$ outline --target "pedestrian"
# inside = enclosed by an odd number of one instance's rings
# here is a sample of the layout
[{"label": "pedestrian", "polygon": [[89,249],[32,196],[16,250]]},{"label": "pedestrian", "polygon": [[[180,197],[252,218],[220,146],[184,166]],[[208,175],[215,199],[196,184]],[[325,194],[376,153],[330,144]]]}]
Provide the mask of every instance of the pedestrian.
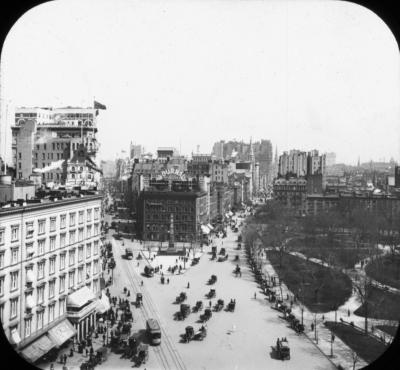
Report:
[{"label": "pedestrian", "polygon": [[210,309],[212,306],[212,301],[210,299],[209,304]]},{"label": "pedestrian", "polygon": [[324,315],[322,315],[322,321],[324,321]]},{"label": "pedestrian", "polygon": [[73,357],[73,350],[71,347],[69,357]]},{"label": "pedestrian", "polygon": [[287,292],[287,300],[289,300],[289,294]]},{"label": "pedestrian", "polygon": [[256,291],[254,294],[254,299],[256,299]]},{"label": "pedestrian", "polygon": [[102,337],[103,339],[103,346],[105,344],[106,336],[104,333]]},{"label": "pedestrian", "polygon": [[54,370],[54,365],[55,364],[51,363],[50,368],[50,370]]},{"label": "pedestrian", "polygon": [[167,278],[167,284],[169,284],[170,280],[171,279]]},{"label": "pedestrian", "polygon": [[89,351],[86,347],[85,352],[85,357],[87,357],[89,352]]},{"label": "pedestrian", "polygon": [[141,282],[141,286],[145,285],[144,284],[143,279]]},{"label": "pedestrian", "polygon": [[90,355],[92,356],[94,352],[94,350],[92,346],[90,348]]},{"label": "pedestrian", "polygon": [[314,323],[311,323],[311,331],[314,331]]},{"label": "pedestrian", "polygon": [[68,355],[64,354],[64,366],[66,364],[67,360],[67,356]]},{"label": "pedestrian", "polygon": [[348,308],[348,317],[350,317],[350,310]]},{"label": "pedestrian", "polygon": [[190,286],[190,283],[188,282],[187,287],[189,290]]}]

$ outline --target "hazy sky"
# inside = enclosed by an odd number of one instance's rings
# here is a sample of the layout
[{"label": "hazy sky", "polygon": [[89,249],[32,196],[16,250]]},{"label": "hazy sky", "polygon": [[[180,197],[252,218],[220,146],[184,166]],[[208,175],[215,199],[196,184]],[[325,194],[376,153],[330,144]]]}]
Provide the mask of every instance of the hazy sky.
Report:
[{"label": "hazy sky", "polygon": [[[4,126],[5,105],[8,101],[8,118],[12,120],[13,106],[42,106],[91,105],[94,97],[108,107],[99,117],[100,158],[112,158],[123,149],[127,150],[131,140],[153,152],[158,146],[181,146],[183,153],[188,154],[200,144],[200,152],[210,152],[213,143],[221,139],[270,139],[279,152],[293,148],[336,152],[338,161],[355,163],[360,154],[361,160],[399,158],[400,89],[399,56],[397,44],[390,30],[379,17],[367,9],[348,2],[334,1],[198,1],[60,0],[41,5],[28,12],[15,24],[6,40],[1,58],[2,78],[2,109]],[[1,143],[4,151],[4,134]]]}]

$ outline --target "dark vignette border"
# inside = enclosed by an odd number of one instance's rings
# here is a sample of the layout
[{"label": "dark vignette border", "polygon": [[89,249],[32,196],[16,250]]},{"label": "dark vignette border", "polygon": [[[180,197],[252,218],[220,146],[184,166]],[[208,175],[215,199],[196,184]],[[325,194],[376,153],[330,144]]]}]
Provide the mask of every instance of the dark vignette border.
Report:
[{"label": "dark vignette border", "polygon": [[[8,33],[16,21],[25,13],[31,9],[39,5],[53,0],[0,0],[0,57],[2,51],[3,45]],[[400,11],[397,9],[400,4],[397,0],[355,0],[347,2],[355,3],[365,7],[372,11],[383,20],[390,29],[396,38],[399,49],[400,51]],[[12,348],[5,336],[1,327],[0,330],[0,368],[37,369],[35,366],[29,364],[20,357]],[[366,369],[386,369],[384,370],[398,369],[400,361],[400,336],[398,331],[393,343],[383,356],[376,360],[373,364],[369,365]]]}]

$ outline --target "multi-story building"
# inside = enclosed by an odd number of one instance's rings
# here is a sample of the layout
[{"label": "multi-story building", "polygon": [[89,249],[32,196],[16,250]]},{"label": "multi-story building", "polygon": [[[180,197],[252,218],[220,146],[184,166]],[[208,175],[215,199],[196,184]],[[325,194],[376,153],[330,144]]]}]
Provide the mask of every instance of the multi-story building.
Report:
[{"label": "multi-story building", "polygon": [[302,214],[305,212],[307,192],[307,181],[303,178],[291,178],[287,180],[283,178],[279,178],[274,181],[273,190],[274,198],[289,207],[295,210],[298,214]]},{"label": "multi-story building", "polygon": [[[150,242],[155,242],[158,247],[160,242],[166,242],[170,241],[172,232],[175,244],[184,246],[186,244],[194,242],[200,238],[201,229],[201,225],[207,225],[209,221],[207,211],[208,205],[207,192],[201,189],[196,179],[178,179],[166,174],[163,180],[151,180],[148,186],[141,191],[138,204],[138,213],[137,224],[140,235],[144,241]],[[173,223],[173,231],[171,229],[171,218]]]},{"label": "multi-story building", "polygon": [[15,122],[12,128],[12,141],[13,161],[17,179],[29,179],[33,172],[42,174],[43,182],[65,184],[67,180],[67,172],[69,160],[78,155],[78,151],[85,150],[78,167],[85,167],[86,176],[80,179],[80,185],[84,182],[97,184],[101,178],[95,163],[96,156],[99,146],[96,138],[97,128],[97,117],[98,111],[94,108],[78,108],[68,107],[66,108],[17,108],[15,114]]},{"label": "multi-story building", "polygon": [[101,195],[85,195],[41,199],[5,205],[0,210],[0,318],[6,336],[16,349],[32,362],[55,346],[59,346],[75,335],[77,340],[81,340],[95,324],[95,314],[98,301],[97,297],[100,292],[101,264],[100,259]]},{"label": "multi-story building", "polygon": [[136,145],[131,142],[130,147],[130,159],[133,159],[140,158],[143,153],[143,147],[140,145]]}]

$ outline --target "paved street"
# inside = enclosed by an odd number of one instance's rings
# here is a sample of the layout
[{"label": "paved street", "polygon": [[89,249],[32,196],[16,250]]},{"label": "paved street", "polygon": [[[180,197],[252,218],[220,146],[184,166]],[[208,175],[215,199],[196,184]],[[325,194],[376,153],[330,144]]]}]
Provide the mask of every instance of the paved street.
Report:
[{"label": "paved street", "polygon": [[[115,273],[115,287],[111,290],[111,294],[121,294],[124,286],[131,290],[131,300],[134,300],[135,292],[142,291],[144,298],[143,308],[139,310],[134,309],[135,323],[133,328],[135,332],[145,328],[145,319],[153,317],[158,319],[162,327],[162,344],[158,347],[151,347],[149,361],[145,364],[145,369],[288,369],[292,368],[323,369],[334,369],[333,365],[310,340],[303,336],[299,336],[281,319],[262,294],[258,294],[255,299],[253,294],[259,290],[251,272],[245,263],[244,251],[235,251],[237,234],[228,230],[228,238],[214,240],[218,247],[225,247],[229,256],[228,262],[210,261],[211,246],[205,248],[198,265],[192,267],[180,275],[170,276],[170,284],[161,284],[160,275],[150,278],[141,277],[146,261],[142,259],[137,267],[137,259],[127,260],[121,258],[126,247],[133,247],[135,258],[142,247],[137,243],[125,240],[122,247],[122,241],[113,241],[117,267]],[[207,323],[209,335],[202,341],[192,341],[188,343],[180,343],[180,335],[184,333],[186,326],[191,325],[197,330],[201,325],[197,322],[201,313],[191,313],[185,321],[175,321],[173,317],[175,312],[179,310],[179,305],[172,303],[182,290],[188,294],[187,303],[192,306],[200,299],[207,306],[210,301],[204,297],[211,287],[216,289],[217,297],[211,300],[213,306],[220,297],[227,304],[231,298],[236,298],[236,309],[233,313],[224,311],[215,312]],[[291,350],[291,360],[282,362],[272,357],[271,346],[275,345],[278,337],[287,337]],[[99,368],[130,367],[132,363],[124,359],[120,359],[118,355],[110,354],[109,359]],[[242,277],[236,277],[233,273],[236,263],[232,260],[237,253],[241,257]],[[159,262],[165,272],[171,257],[158,257]],[[218,276],[218,281],[213,287],[205,284],[212,273]],[[149,256],[146,250],[142,255]],[[139,285],[143,279],[144,286]],[[186,288],[190,281],[190,289]]]}]

